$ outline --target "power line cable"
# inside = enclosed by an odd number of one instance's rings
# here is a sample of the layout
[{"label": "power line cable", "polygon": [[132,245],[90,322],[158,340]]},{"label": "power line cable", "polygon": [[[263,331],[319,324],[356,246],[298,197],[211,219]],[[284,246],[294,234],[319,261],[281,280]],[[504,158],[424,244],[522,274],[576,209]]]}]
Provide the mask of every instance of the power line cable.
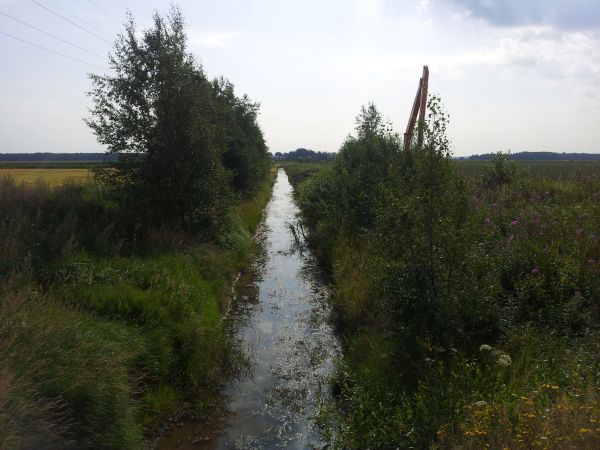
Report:
[{"label": "power line cable", "polygon": [[101,29],[87,21],[63,7],[51,0],[46,0],[46,2],[52,5],[67,14],[76,19],[80,22],[96,30],[101,33],[105,34],[109,34],[105,32],[107,31]]},{"label": "power line cable", "polygon": [[1,34],[13,39],[30,45],[46,51],[65,58],[84,64],[103,70],[106,70],[106,68],[68,55],[63,53],[43,46],[2,31],[0,31],[0,35]]},{"label": "power line cable", "polygon": [[95,3],[90,0],[88,0],[88,4],[89,3],[93,6],[100,11],[109,18],[114,21],[120,25],[122,25],[122,23],[117,20],[117,19]]},{"label": "power line cable", "polygon": [[45,31],[37,27],[19,19],[1,11],[0,10],[0,15],[7,17],[19,23],[37,31],[53,38],[67,44],[86,52],[93,55],[102,58],[106,57],[97,53],[87,49],[53,34]]},{"label": "power line cable", "polygon": [[40,3],[36,0],[30,0],[35,4],[44,9],[66,21],[89,34],[109,44],[113,44],[111,42],[105,39],[101,36],[81,26],[75,22],[67,18],[61,14],[44,5]]}]

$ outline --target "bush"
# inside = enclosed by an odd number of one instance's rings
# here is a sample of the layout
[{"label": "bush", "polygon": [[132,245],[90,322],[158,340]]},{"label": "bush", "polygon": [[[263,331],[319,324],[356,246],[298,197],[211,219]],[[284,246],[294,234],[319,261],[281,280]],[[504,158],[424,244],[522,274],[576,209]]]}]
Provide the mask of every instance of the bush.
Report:
[{"label": "bush", "polygon": [[516,164],[509,159],[509,155],[501,152],[496,153],[491,155],[490,159],[483,169],[482,178],[482,183],[485,188],[496,189],[503,185],[511,183],[515,177],[516,173]]},{"label": "bush", "polygon": [[430,104],[423,145],[403,153],[392,132],[382,126],[377,111],[368,107],[360,116],[357,136],[348,138],[334,163],[300,184],[297,191],[303,219],[310,232],[310,240],[332,272],[335,285],[332,298],[336,313],[342,322],[347,351],[339,369],[337,402],[324,408],[321,422],[334,448],[517,448],[569,447],[594,448],[600,440],[595,425],[597,410],[593,405],[599,385],[597,347],[600,318],[600,290],[598,279],[600,210],[596,204],[600,193],[600,180],[591,177],[563,180],[517,178],[512,164],[504,154],[495,154],[481,184],[457,175],[449,158],[449,145],[445,136],[446,118],[434,97]]},{"label": "bush", "polygon": [[87,123],[95,133],[100,143],[108,147],[108,152],[117,156],[95,172],[98,178],[118,188],[127,202],[127,208],[136,212],[139,221],[147,225],[180,227],[213,239],[227,229],[231,209],[235,202],[234,191],[247,198],[258,190],[267,173],[269,159],[266,144],[257,122],[258,106],[246,97],[239,98],[234,94],[233,85],[223,79],[209,81],[202,68],[188,51],[183,18],[180,11],[174,7],[165,19],[155,12],[153,27],[144,31],[139,38],[134,20],[130,16],[124,33],[118,38],[109,61],[113,73],[107,75],[91,75],[93,108]]}]

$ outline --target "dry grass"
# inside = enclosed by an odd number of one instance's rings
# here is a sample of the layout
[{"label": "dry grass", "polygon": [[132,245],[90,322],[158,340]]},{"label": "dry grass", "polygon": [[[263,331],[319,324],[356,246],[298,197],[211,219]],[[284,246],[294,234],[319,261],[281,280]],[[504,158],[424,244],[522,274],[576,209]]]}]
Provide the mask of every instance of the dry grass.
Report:
[{"label": "dry grass", "polygon": [[[467,413],[466,420],[459,425],[463,438],[462,442],[452,445],[442,439],[442,445],[434,448],[454,448],[458,450],[466,450],[487,448],[510,449],[597,449],[600,442],[600,414],[597,387],[589,385],[587,389],[571,388],[564,392],[558,385],[543,384],[537,389],[517,397],[514,402],[490,403],[480,402],[466,407]],[[438,433],[438,438],[445,433],[443,427]]]},{"label": "dry grass", "polygon": [[8,176],[13,178],[18,183],[34,184],[38,180],[42,180],[48,184],[54,186],[62,184],[68,180],[76,182],[82,182],[90,179],[91,173],[89,169],[85,168],[0,168],[0,177]]}]

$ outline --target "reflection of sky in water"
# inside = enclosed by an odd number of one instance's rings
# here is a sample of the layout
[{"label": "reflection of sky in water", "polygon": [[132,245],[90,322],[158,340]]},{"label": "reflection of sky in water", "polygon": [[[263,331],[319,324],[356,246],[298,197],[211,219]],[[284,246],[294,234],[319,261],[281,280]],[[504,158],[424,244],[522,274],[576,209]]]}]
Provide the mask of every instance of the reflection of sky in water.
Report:
[{"label": "reflection of sky in water", "polygon": [[234,383],[226,392],[231,414],[223,435],[218,442],[218,449],[266,449],[277,448],[304,449],[321,442],[310,418],[317,413],[319,390],[333,369],[331,360],[338,350],[334,335],[326,320],[329,312],[325,303],[325,292],[312,271],[306,268],[312,264],[308,257],[290,251],[291,239],[287,223],[293,221],[298,211],[292,200],[292,188],[284,172],[280,169],[271,200],[265,212],[266,216],[261,230],[265,254],[258,258],[256,283],[243,283],[236,289],[238,298],[231,312],[233,322],[239,325],[237,335],[250,358],[251,366],[249,375]]}]

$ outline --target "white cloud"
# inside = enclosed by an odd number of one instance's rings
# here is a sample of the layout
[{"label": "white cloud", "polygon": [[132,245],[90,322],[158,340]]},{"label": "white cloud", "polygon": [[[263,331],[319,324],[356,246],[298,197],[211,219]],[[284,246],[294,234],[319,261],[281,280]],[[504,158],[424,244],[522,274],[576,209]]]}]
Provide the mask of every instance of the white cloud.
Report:
[{"label": "white cloud", "polygon": [[591,32],[561,32],[545,27],[524,27],[511,30],[497,42],[495,46],[482,48],[476,51],[472,51],[441,59],[440,64],[453,71],[459,71],[461,67],[475,66],[479,65],[515,69],[535,70],[542,78],[569,78],[581,83],[600,84],[600,36]]},{"label": "white cloud", "polygon": [[242,33],[235,31],[202,31],[188,30],[188,37],[191,44],[206,48],[221,48],[226,46],[233,40],[243,37]]}]

